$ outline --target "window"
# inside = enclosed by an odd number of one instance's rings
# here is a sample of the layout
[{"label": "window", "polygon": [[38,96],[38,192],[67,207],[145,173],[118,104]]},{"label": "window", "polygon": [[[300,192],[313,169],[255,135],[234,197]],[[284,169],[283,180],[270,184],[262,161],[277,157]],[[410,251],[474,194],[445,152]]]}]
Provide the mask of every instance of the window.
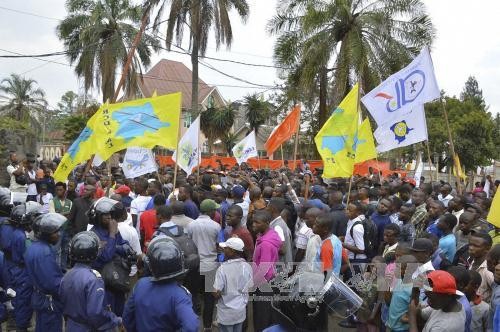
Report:
[{"label": "window", "polygon": [[207,108],[209,109],[215,107],[215,103],[213,95],[210,95],[208,98],[207,104]]},{"label": "window", "polygon": [[183,126],[186,128],[188,128],[192,122],[192,117],[191,113],[185,112],[184,111],[183,117],[184,121],[183,122]]}]

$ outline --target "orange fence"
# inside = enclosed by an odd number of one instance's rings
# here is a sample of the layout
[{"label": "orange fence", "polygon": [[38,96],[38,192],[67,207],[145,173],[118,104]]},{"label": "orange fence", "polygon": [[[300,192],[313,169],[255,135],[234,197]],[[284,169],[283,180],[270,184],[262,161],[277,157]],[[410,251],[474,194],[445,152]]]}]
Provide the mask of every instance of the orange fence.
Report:
[{"label": "orange fence", "polygon": [[[378,170],[382,172],[383,176],[386,176],[395,172],[401,174],[402,177],[406,176],[406,172],[397,170],[390,170],[390,162],[382,162],[374,160],[370,160],[355,165],[354,173],[358,175],[369,175],[369,167],[372,167],[375,172]],[[251,158],[246,162],[254,169],[260,168],[273,169],[278,169],[283,166],[282,160],[273,160],[265,159]],[[206,167],[210,166],[214,168],[219,167],[218,161],[219,159],[221,163],[230,167],[237,165],[236,159],[233,157],[228,157],[210,156],[212,157],[202,158],[201,167]],[[157,159],[160,166],[172,166],[175,164],[171,156],[166,156],[156,155]],[[320,160],[308,160],[309,168],[314,171],[315,168],[322,168],[324,163]],[[288,160],[289,167],[293,167],[293,160]],[[297,160],[297,167],[302,163]]]}]

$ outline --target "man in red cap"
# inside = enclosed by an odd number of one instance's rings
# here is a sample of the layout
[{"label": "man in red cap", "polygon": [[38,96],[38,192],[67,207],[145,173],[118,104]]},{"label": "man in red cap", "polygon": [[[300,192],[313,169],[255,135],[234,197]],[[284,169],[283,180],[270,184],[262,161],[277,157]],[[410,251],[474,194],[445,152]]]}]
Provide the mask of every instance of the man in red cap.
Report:
[{"label": "man in red cap", "polygon": [[427,300],[428,307],[422,308],[418,306],[418,288],[414,288],[416,291],[412,297],[409,308],[409,318],[410,332],[415,332],[419,331],[417,324],[417,316],[420,316],[425,322],[422,332],[442,331],[464,332],[465,328],[466,318],[465,310],[457,299],[462,293],[457,291],[455,279],[450,273],[440,270],[430,272],[427,276],[428,284],[423,286]]},{"label": "man in red cap", "polygon": [[123,205],[127,208],[130,208],[131,200],[132,202],[132,197],[129,196],[131,190],[128,186],[124,185],[119,186],[114,192],[115,194],[119,194],[122,198],[121,201]]}]

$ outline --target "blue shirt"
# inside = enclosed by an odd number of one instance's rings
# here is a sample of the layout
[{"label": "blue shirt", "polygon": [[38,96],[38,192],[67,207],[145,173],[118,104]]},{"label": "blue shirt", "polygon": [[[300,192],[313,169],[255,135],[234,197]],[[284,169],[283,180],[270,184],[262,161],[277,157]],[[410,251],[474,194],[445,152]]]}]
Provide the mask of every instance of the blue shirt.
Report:
[{"label": "blue shirt", "polygon": [[462,295],[459,299],[459,301],[462,305],[464,309],[466,315],[465,332],[470,332],[470,328],[472,317],[472,311],[470,305],[470,303],[465,295]]},{"label": "blue shirt", "polygon": [[199,321],[198,316],[194,313],[191,296],[187,290],[175,281],[169,282],[154,282],[148,277],[143,277],[137,283],[126,304],[123,316],[123,323],[127,331],[132,332],[141,331],[176,331],[197,332],[199,328]]},{"label": "blue shirt", "polygon": [[189,217],[195,220],[199,217],[199,210],[195,203],[191,200],[187,200],[185,201],[184,202],[184,214]]},{"label": "blue shirt", "polygon": [[409,324],[401,322],[401,319],[408,310],[411,298],[412,288],[412,283],[407,284],[403,284],[401,279],[398,279],[397,283],[393,291],[391,300],[389,308],[389,315],[386,324],[387,327],[394,331],[401,331],[409,329]]},{"label": "blue shirt", "polygon": [[439,239],[443,236],[442,231],[438,229],[437,224],[439,219],[437,219],[437,220],[433,222],[427,227],[426,232],[432,234],[436,235],[438,238]]},{"label": "blue shirt", "polygon": [[60,287],[60,297],[63,304],[63,314],[68,317],[67,331],[78,332],[86,332],[92,330],[97,330],[101,331],[110,330],[120,325],[121,319],[108,309],[105,303],[105,299],[104,282],[100,275],[97,271],[92,270],[89,266],[78,263],[63,277]]},{"label": "blue shirt", "polygon": [[377,227],[378,239],[377,247],[382,241],[383,243],[383,237],[385,226],[391,223],[390,216],[389,214],[385,215],[381,215],[376,211],[371,215],[371,219]]},{"label": "blue shirt", "polygon": [[456,251],[456,239],[454,234],[449,234],[439,239],[439,247],[441,251],[450,262],[454,262],[453,261]]}]

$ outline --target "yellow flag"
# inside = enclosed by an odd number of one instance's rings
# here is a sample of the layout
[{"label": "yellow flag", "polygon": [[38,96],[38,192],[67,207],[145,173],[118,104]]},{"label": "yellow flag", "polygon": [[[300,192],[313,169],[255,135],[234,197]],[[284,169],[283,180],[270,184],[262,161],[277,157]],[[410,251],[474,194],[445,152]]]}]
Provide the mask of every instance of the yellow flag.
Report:
[{"label": "yellow flag", "polygon": [[358,126],[358,105],[359,101],[358,94],[358,84],[356,84],[325,123],[316,136],[315,141],[316,146],[322,158],[324,165],[323,175],[325,178],[340,177],[349,177],[353,174],[355,157],[354,145],[354,140]]},{"label": "yellow flag", "polygon": [[140,99],[114,104],[104,104],[88,122],[86,127],[62,159],[54,175],[56,181],[64,181],[72,170],[80,163],[88,159],[94,154],[98,154],[103,160],[107,160],[113,153],[131,147],[140,147],[151,148],[158,145],[174,150],[177,142],[181,108],[181,93],[175,93],[166,95]]},{"label": "yellow flag", "polygon": [[355,137],[355,150],[356,152],[355,163],[359,163],[363,162],[367,160],[375,159],[377,156],[377,152],[375,146],[373,134],[370,122],[368,118],[366,118],[359,127],[358,130],[357,137]]},{"label": "yellow flag", "polygon": [[[455,177],[459,177],[463,180],[465,181],[466,179],[466,175],[462,168],[458,154],[455,153],[454,157],[455,163],[453,169],[453,174]],[[458,165],[458,170],[457,168],[455,165]]]},{"label": "yellow flag", "polygon": [[487,217],[488,222],[489,222],[498,228],[500,228],[500,193],[498,190],[493,199],[488,216]]}]

